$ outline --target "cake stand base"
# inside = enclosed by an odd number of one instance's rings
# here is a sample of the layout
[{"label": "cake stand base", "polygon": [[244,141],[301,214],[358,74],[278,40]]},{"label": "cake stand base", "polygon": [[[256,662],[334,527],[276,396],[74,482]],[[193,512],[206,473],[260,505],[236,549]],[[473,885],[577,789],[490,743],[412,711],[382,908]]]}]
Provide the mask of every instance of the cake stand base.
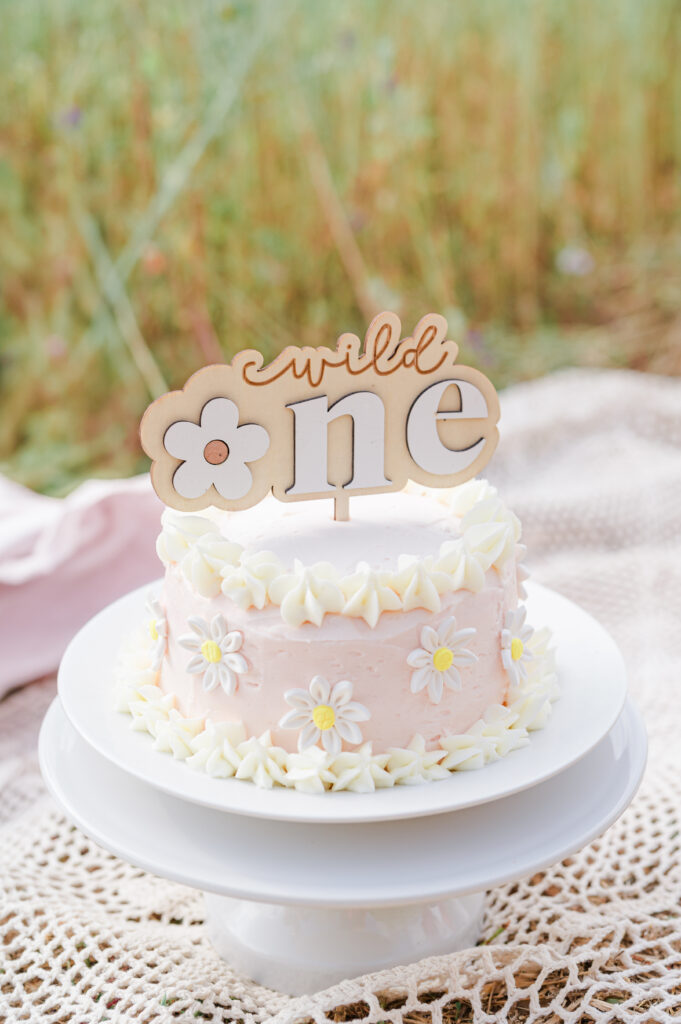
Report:
[{"label": "cake stand base", "polygon": [[427,904],[386,908],[313,908],[260,903],[205,893],[207,934],[218,954],[236,969],[260,984],[294,995],[317,991],[366,972],[368,962],[374,971],[474,946],[479,939],[484,905],[484,893],[476,893]]},{"label": "cake stand base", "polygon": [[[209,934],[219,954],[236,968],[265,985],[294,995],[316,991],[336,981],[473,945],[478,938],[484,890],[540,870],[574,852],[605,830],[624,811],[639,784],[646,760],[646,735],[635,709],[629,703],[609,734],[587,755],[558,775],[506,798],[461,810],[422,818],[351,824],[312,824],[231,814],[176,798],[140,781],[93,750],[69,723],[57,699],[44,718],[39,747],[42,772],[51,793],[76,825],[108,850],[142,868],[194,887],[206,895]],[[320,803],[334,797],[325,793]]]}]

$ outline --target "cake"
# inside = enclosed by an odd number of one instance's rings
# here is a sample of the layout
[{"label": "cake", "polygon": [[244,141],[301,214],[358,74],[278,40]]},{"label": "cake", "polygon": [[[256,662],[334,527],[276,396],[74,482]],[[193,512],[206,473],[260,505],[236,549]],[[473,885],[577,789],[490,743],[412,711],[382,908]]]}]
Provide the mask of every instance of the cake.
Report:
[{"label": "cake", "polygon": [[330,501],[281,502],[270,495],[249,510],[229,511],[211,507],[192,515],[166,508],[156,548],[166,573],[160,589],[147,603],[147,617],[120,662],[117,689],[118,709],[132,715],[132,727],[150,733],[157,751],[166,752],[213,777],[248,780],[262,787],[285,786],[312,793],[345,790],[365,792],[388,786],[436,781],[462,770],[481,768],[529,743],[529,733],[544,726],[558,693],[553,654],[547,629],[535,631],[526,620],[521,523],[486,480],[474,479],[453,488],[431,489],[414,484],[394,493],[354,496],[349,521],[333,521]]}]

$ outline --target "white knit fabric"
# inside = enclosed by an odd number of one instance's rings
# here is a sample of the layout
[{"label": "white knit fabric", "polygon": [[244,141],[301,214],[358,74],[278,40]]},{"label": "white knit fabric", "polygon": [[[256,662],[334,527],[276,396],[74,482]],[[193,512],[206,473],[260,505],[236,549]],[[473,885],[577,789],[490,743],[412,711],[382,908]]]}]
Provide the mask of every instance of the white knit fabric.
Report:
[{"label": "white knit fabric", "polygon": [[34,752],[38,723],[55,689],[52,681],[26,687],[0,703],[0,1021],[139,1022],[288,1022],[361,1019],[422,1024],[506,1021],[554,1022],[668,1020],[681,1016],[681,751],[677,731],[681,723],[681,383],[620,372],[569,372],[513,389],[503,396],[502,443],[488,474],[522,519],[532,577],[570,596],[599,618],[620,643],[630,669],[631,689],[647,723],[651,742],[650,767],[635,803],[604,837],[560,865],[489,893],[483,934],[490,941],[473,949],[351,980],[318,995],[294,998],[268,991],[237,975],[214,954],[204,935],[201,898],[195,891],[153,877],[109,855],[69,825],[43,792]]}]

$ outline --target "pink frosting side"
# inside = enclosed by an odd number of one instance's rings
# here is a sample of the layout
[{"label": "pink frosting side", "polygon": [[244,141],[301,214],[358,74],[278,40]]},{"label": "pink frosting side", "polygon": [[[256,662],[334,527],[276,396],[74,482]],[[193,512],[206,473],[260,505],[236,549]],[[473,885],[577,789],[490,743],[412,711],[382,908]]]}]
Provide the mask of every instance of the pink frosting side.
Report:
[{"label": "pink frosting side", "polygon": [[[321,627],[308,624],[293,629],[283,621],[278,607],[242,610],[223,594],[210,600],[197,594],[176,567],[168,568],[162,601],[166,608],[169,634],[168,653],[162,667],[161,688],[176,696],[179,709],[189,717],[208,717],[217,722],[242,720],[248,735],[259,735],[270,728],[274,743],[290,751],[297,749],[297,731],[279,729],[278,722],[290,708],[283,696],[291,688],[307,688],[313,676],[323,675],[331,685],[345,678],[353,683],[353,699],[366,706],[372,717],[361,725],[364,741],[372,741],[375,754],[407,745],[417,732],[424,737],[430,749],[436,747],[440,736],[464,732],[474,724],[491,704],[505,702],[509,682],[500,657],[500,636],[506,611],[517,604],[515,561],[511,558],[500,572],[488,570],[483,590],[476,594],[463,590],[442,595],[442,609],[436,615],[422,608],[407,612],[384,612],[373,630],[362,620],[327,613]],[[455,692],[445,688],[440,705],[431,703],[426,689],[414,695],[409,688],[413,669],[406,663],[409,653],[420,646],[420,635],[423,625],[435,627],[454,614],[457,628],[475,627],[476,633],[467,644],[479,661],[462,669],[462,689]],[[248,671],[240,675],[237,692],[229,697],[219,687],[207,694],[202,688],[202,677],[185,672],[192,653],[178,644],[179,637],[190,632],[186,622],[191,615],[210,620],[220,611],[231,629],[243,632],[242,652],[248,663]]]}]

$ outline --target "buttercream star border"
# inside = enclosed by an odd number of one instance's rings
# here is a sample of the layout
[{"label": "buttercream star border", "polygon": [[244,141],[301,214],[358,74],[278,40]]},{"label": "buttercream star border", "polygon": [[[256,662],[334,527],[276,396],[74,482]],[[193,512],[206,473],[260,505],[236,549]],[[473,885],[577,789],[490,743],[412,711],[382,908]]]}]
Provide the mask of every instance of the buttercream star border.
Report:
[{"label": "buttercream star border", "polygon": [[[522,582],[528,575],[522,563],[526,547],[520,544],[521,530],[519,520],[500,499],[495,489],[485,481],[475,479],[450,490],[434,491],[434,496],[459,522],[460,533],[442,544],[436,556],[417,557],[401,556],[394,570],[380,572],[361,562],[351,573],[341,574],[329,563],[283,565],[273,552],[245,553],[240,545],[223,536],[218,525],[210,519],[166,510],[162,517],[162,530],[157,542],[157,552],[165,567],[176,566],[201,597],[214,598],[222,592],[243,609],[278,605],[283,620],[293,627],[308,622],[320,627],[326,613],[362,618],[374,629],[383,611],[408,611],[416,607],[439,613],[442,594],[465,588],[475,593],[483,588],[485,572],[515,558],[518,562],[519,595],[523,597]],[[407,489],[418,492],[416,484]]]}]

